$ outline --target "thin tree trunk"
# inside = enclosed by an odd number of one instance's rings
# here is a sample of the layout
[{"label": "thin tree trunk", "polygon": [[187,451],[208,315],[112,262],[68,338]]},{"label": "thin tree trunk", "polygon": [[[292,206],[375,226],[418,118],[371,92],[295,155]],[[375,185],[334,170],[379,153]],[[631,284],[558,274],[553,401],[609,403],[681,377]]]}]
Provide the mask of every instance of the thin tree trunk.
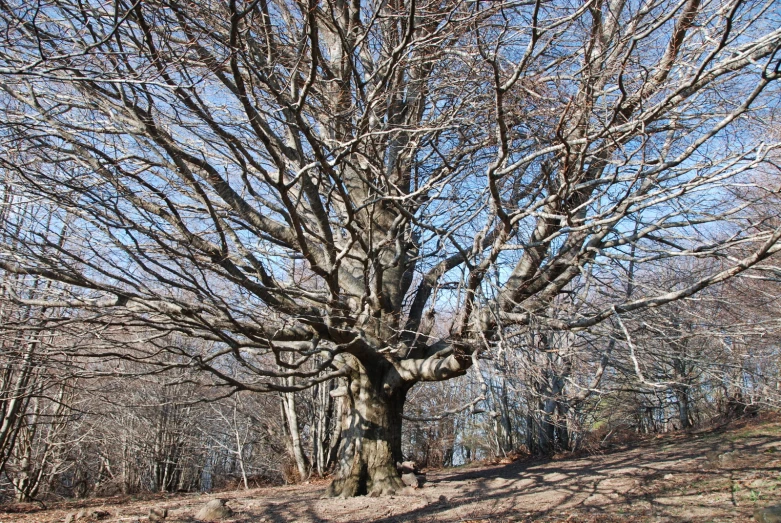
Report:
[{"label": "thin tree trunk", "polygon": [[[238,425],[234,425],[235,429],[236,445],[237,450],[236,454],[241,472],[243,482],[245,490],[249,490],[248,480],[245,468],[243,450],[243,445],[240,436]],[[235,421],[236,409],[234,406],[234,419]]]},{"label": "thin tree trunk", "polygon": [[[335,405],[333,416],[334,421],[329,441],[328,455],[326,469],[337,462],[339,449],[341,445],[342,433],[342,424],[345,408],[345,399],[336,397],[334,399],[334,407]],[[346,384],[342,388],[346,389]],[[334,391],[329,391],[329,396],[330,394]]]},{"label": "thin tree trunk", "polygon": [[570,439],[568,417],[569,407],[563,402],[557,402],[556,411],[556,430],[559,443],[562,449],[566,450],[570,450]]},{"label": "thin tree trunk", "polygon": [[330,464],[329,459],[329,454],[331,425],[334,407],[334,400],[329,393],[333,388],[333,381],[317,384],[314,391],[314,432],[312,436],[312,461],[317,470],[318,475],[322,477],[326,472]]},{"label": "thin tree trunk", "polygon": [[4,391],[1,399],[3,404],[3,417],[0,426],[0,470],[4,469],[7,461],[11,455],[17,435],[23,423],[22,419],[29,397],[28,387],[33,368],[32,364],[33,356],[37,343],[30,340],[15,383],[10,391]]},{"label": "thin tree trunk", "polygon": [[[294,458],[299,476],[302,481],[306,479],[309,475],[309,470],[308,461],[303,449],[298,420],[294,393],[282,393],[284,413],[290,438],[291,451]],[[294,386],[294,377],[285,378],[288,386]]]}]

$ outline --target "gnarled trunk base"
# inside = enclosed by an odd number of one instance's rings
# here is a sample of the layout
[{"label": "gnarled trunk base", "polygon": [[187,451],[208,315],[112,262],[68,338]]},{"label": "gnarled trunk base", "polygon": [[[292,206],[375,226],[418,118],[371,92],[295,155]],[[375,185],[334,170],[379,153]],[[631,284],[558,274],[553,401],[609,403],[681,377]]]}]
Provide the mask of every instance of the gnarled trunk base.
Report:
[{"label": "gnarled trunk base", "polygon": [[374,441],[367,439],[361,439],[353,444],[359,448],[351,449],[351,455],[343,465],[340,459],[340,466],[349,467],[345,469],[337,471],[337,475],[328,488],[327,495],[333,497],[350,497],[359,495],[380,496],[391,495],[400,491],[404,486],[395,465],[396,461],[387,443],[383,441]]},{"label": "gnarled trunk base", "polygon": [[342,440],[339,450],[335,478],[325,494],[332,497],[349,497],[361,495],[380,496],[395,494],[404,487],[395,463],[402,461],[401,444],[401,428],[403,407],[410,384],[402,383],[391,369],[375,369],[371,374],[362,366],[356,365],[357,371],[347,379],[347,385],[334,392],[343,401]]}]

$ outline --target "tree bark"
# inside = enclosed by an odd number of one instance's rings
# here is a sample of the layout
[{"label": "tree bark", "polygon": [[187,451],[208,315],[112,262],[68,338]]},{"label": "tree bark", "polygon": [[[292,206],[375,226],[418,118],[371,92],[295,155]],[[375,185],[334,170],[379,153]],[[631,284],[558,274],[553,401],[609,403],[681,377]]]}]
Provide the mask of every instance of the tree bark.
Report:
[{"label": "tree bark", "polygon": [[[297,470],[301,481],[308,479],[310,472],[310,465],[303,448],[302,442],[296,409],[295,393],[290,392],[286,393],[282,393],[283,413],[285,419],[287,423],[287,427],[290,438],[290,450],[295,461]],[[295,385],[295,381],[293,377],[289,377],[285,378],[285,384],[291,387]]]},{"label": "tree bark", "polygon": [[[330,468],[333,464],[337,463],[339,449],[342,441],[342,423],[344,408],[344,401],[334,401],[334,418],[333,428],[329,440],[327,464],[327,468]],[[330,394],[333,391],[329,391]]]},{"label": "tree bark", "polygon": [[317,385],[314,389],[313,400],[314,418],[312,423],[313,433],[311,438],[313,467],[315,467],[319,476],[324,476],[331,464],[332,455],[329,451],[332,445],[331,438],[333,431],[332,427],[334,418],[334,400],[330,394],[334,387],[334,381],[329,381]]},{"label": "tree bark", "polygon": [[552,398],[547,398],[541,402],[540,407],[539,417],[537,428],[538,432],[537,445],[537,453],[545,455],[553,454],[555,447],[555,426],[552,419],[555,409],[555,402]]},{"label": "tree bark", "polygon": [[336,389],[332,394],[343,402],[342,431],[334,480],[328,488],[327,495],[333,497],[349,497],[359,495],[381,496],[394,494],[404,487],[395,463],[403,461],[401,446],[402,415],[407,393],[413,384],[402,381],[390,365],[371,365],[370,369],[359,364],[350,366],[356,371],[347,379],[347,386]]},{"label": "tree bark", "polygon": [[678,403],[678,410],[680,425],[682,430],[690,429],[692,426],[689,405],[688,387],[684,385],[677,385],[673,387]]}]

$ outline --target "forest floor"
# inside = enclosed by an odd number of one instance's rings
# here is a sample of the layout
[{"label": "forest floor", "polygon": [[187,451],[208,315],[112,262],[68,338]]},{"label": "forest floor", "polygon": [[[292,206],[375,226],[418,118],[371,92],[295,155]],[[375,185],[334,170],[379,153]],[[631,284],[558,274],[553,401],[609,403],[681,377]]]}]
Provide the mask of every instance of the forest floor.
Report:
[{"label": "forest floor", "polygon": [[408,494],[381,498],[321,499],[326,483],[203,494],[182,495],[143,499],[109,498],[53,503],[44,509],[38,504],[0,505],[0,523],[60,523],[83,508],[108,512],[105,522],[146,523],[150,507],[169,508],[168,521],[186,522],[209,500],[222,497],[235,514],[223,523],[413,522],[460,522],[464,523],[539,522],[596,523],[641,522],[751,522],[753,509],[781,503],[781,420],[735,423],[728,428],[684,434],[670,434],[592,455],[540,461],[522,460],[507,464],[477,464],[428,472],[426,486]]}]

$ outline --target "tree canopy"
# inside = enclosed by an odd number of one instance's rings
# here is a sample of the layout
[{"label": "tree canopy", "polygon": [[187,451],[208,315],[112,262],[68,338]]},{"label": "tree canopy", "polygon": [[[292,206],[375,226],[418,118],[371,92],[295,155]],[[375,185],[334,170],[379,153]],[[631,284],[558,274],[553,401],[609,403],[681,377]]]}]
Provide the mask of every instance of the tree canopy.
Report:
[{"label": "tree canopy", "polygon": [[[416,382],[444,380],[464,373],[485,351],[514,349],[505,333],[540,327],[561,331],[585,330],[620,315],[682,299],[739,273],[777,252],[781,229],[751,211],[776,186],[757,181],[779,145],[762,131],[776,109],[781,61],[781,21],[773,0],[594,0],[585,2],[418,0],[277,0],[180,2],[176,0],[11,2],[0,4],[3,43],[0,47],[1,163],[8,193],[29,203],[23,211],[10,209],[0,231],[0,269],[55,282],[33,297],[16,297],[20,303],[73,308],[94,325],[118,325],[158,345],[156,357],[128,350],[125,357],[199,369],[233,390],[292,391],[338,376],[346,384],[334,393],[347,401],[339,469],[331,494],[390,493],[401,487],[394,464],[400,457],[400,427],[405,395]],[[695,277],[672,289],[626,289],[626,275],[669,259],[701,261]],[[170,343],[171,333],[208,340],[210,345]]]}]

